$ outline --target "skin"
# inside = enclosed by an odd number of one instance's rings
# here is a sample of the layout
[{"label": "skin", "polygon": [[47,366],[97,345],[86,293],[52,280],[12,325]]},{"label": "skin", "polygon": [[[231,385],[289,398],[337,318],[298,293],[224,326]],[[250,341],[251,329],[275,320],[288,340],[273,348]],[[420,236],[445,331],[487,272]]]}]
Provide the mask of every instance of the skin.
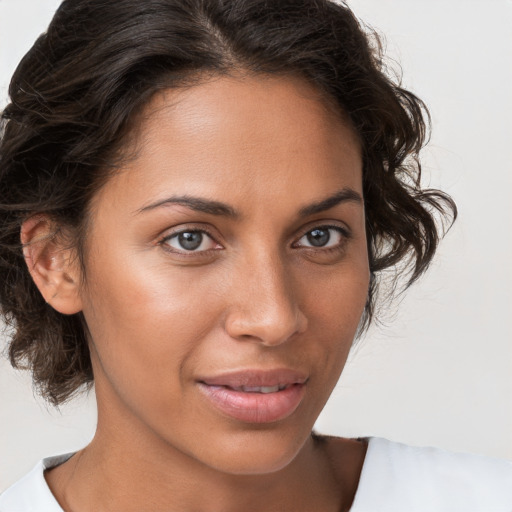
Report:
[{"label": "skin", "polygon": [[[70,249],[55,241],[31,245],[25,254],[34,279],[48,302],[64,313],[82,311],[88,324],[98,406],[98,430],[91,444],[68,461],[45,475],[63,510],[186,511],[347,511],[356,490],[365,452],[365,443],[334,438],[319,445],[312,440],[311,430],[342,371],[365,304],[369,280],[362,184],[362,160],[358,138],[342,114],[332,111],[311,86],[295,77],[240,76],[215,78],[188,89],[167,91],[154,97],[144,112],[136,135],[137,155],[106,183],[93,199],[86,243],[85,279]],[[198,378],[236,370],[289,368],[308,376],[300,406],[282,420],[260,424],[239,421],[219,412],[199,390]],[[232,216],[165,201],[178,195],[219,202],[238,214]],[[45,218],[26,222],[22,235],[24,242],[41,239],[50,228]],[[204,231],[200,250],[186,251],[180,244],[176,233]],[[313,247],[307,234],[320,227],[331,236],[326,246]]]}]

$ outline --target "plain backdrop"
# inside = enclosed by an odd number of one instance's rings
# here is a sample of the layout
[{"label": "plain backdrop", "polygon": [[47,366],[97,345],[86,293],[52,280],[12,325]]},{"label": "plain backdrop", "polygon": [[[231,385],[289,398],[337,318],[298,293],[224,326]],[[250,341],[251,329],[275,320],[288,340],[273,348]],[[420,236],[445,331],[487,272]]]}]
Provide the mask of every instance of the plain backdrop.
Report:
[{"label": "plain backdrop", "polygon": [[[416,445],[434,445],[449,449],[512,458],[512,233],[510,198],[512,187],[512,8],[511,0],[353,0],[349,2],[358,16],[386,36],[388,54],[403,67],[403,84],[425,100],[433,116],[433,136],[424,156],[425,184],[450,192],[458,203],[460,218],[442,243],[437,258],[428,273],[387,316],[385,325],[371,330],[354,351],[338,385],[316,425],[320,432],[347,436],[376,435]],[[13,371],[5,360],[0,361],[0,491],[30,469],[41,457],[75,450],[86,444],[93,434],[95,421],[94,396],[84,397],[56,411],[34,397],[28,376]],[[16,64],[48,23],[59,2],[55,0],[0,0],[0,107],[6,104],[8,82]]]}]

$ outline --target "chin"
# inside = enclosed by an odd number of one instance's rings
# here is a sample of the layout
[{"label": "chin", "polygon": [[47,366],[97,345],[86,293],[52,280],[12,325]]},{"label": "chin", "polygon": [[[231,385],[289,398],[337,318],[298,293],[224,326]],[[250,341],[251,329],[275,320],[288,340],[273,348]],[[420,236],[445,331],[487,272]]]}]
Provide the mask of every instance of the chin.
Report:
[{"label": "chin", "polygon": [[209,447],[202,454],[202,460],[209,466],[223,473],[235,475],[263,475],[278,472],[292,463],[301,451],[310,437],[310,429],[305,432],[297,433],[296,431],[292,433],[277,429],[270,429],[250,429],[246,432],[224,436],[211,443]]}]

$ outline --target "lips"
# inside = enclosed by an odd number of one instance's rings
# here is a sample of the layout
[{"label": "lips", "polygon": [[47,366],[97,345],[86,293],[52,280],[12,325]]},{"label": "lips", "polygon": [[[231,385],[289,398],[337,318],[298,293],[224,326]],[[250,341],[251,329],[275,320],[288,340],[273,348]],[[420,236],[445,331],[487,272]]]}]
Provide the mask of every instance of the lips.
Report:
[{"label": "lips", "polygon": [[221,413],[239,421],[250,423],[267,423],[279,421],[291,415],[297,408],[303,399],[307,382],[307,377],[299,372],[287,369],[279,369],[269,371],[249,370],[224,374],[198,379],[199,388],[211,406]]}]

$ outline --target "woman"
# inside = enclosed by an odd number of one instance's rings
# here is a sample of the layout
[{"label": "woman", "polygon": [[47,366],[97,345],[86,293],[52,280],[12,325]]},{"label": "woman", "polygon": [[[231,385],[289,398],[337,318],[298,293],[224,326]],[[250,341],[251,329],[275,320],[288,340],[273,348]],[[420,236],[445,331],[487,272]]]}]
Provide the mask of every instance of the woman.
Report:
[{"label": "woman", "polygon": [[0,510],[181,510],[353,510],[510,510],[512,470],[507,462],[414,449],[381,440],[321,438],[310,431],[340,375],[353,340],[372,320],[380,271],[399,265],[410,285],[430,264],[439,238],[437,216],[451,221],[456,207],[443,192],[421,189],[417,159],[426,134],[422,101],[390,81],[380,69],[380,58],[346,6],[323,1],[118,0],[65,0],[48,29],[17,68],[10,90],[11,102],[3,113],[4,131],[1,146],[1,297],[3,314],[14,330],[9,349],[12,363],[29,367],[42,394],[56,405],[94,382],[98,405],[98,425],[94,441],[75,454],[46,460],[0,498]]}]

